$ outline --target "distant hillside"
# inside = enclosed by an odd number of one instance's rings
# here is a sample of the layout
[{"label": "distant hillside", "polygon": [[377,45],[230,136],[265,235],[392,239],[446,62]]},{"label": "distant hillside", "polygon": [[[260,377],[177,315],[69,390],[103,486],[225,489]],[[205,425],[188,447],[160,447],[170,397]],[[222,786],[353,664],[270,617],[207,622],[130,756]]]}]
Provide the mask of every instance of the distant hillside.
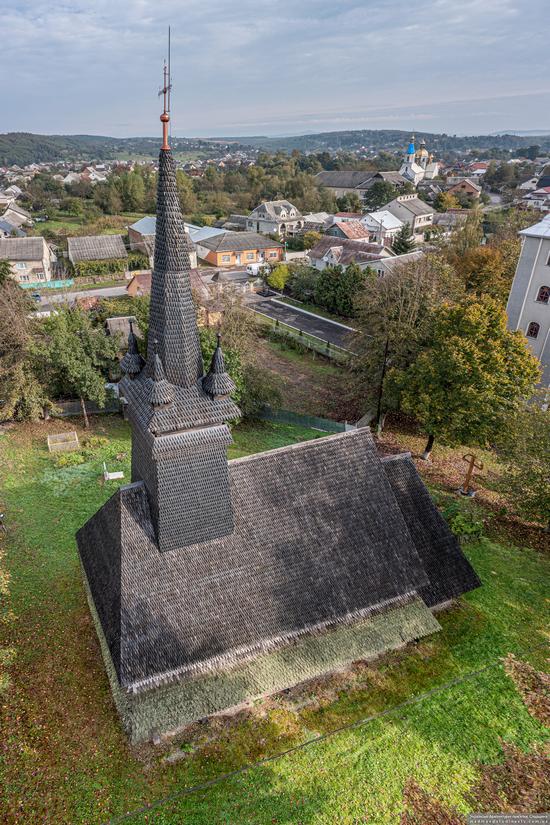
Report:
[{"label": "distant hillside", "polygon": [[[38,135],[30,133],[0,133],[0,166],[25,165],[42,162],[53,163],[68,160],[98,161],[114,159],[121,154],[153,156],[158,155],[159,137],[114,138],[105,136],[75,135],[68,136],[58,135]],[[193,148],[213,149],[212,144],[202,141],[183,138],[172,138],[172,146],[175,151],[183,151]]]},{"label": "distant hillside", "polygon": [[[241,144],[263,149],[267,151],[291,151],[295,149],[304,152],[354,150],[363,147],[376,151],[383,149],[392,150],[402,150],[410,138],[410,132],[399,130],[352,130],[284,137],[241,137],[237,139]],[[535,144],[550,150],[550,136],[529,134],[528,136],[507,134],[503,135],[455,136],[444,134],[416,132],[417,141],[425,139],[430,149],[440,153],[452,151],[485,150],[494,148],[511,150]]]},{"label": "distant hillside", "polygon": [[[58,162],[66,160],[96,161],[113,159],[121,154],[157,156],[159,141],[158,137],[115,138],[104,136],[76,135],[39,135],[28,133],[0,133],[0,166],[18,165],[22,166],[35,162]],[[282,137],[213,137],[205,139],[172,138],[172,146],[175,152],[199,149],[210,154],[219,154],[221,146],[230,144],[233,149],[251,147],[273,152],[298,150],[302,152],[349,151],[364,148],[372,151],[389,150],[402,151],[410,137],[410,132],[399,130],[351,130]],[[462,152],[470,150],[516,150],[537,143],[546,151],[550,151],[550,135],[512,135],[454,136],[421,132],[416,135],[417,141],[425,139],[429,149],[440,155],[451,152]]]}]

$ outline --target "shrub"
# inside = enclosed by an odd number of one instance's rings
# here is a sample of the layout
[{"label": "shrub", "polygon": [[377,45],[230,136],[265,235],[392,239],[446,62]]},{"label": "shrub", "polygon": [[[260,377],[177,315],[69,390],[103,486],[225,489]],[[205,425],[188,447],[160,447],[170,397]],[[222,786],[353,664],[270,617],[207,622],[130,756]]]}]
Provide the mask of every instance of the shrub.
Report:
[{"label": "shrub", "polygon": [[463,509],[458,502],[450,502],[443,510],[443,515],[452,531],[455,535],[466,540],[475,539],[480,539],[483,535],[483,523],[475,518],[474,514]]}]

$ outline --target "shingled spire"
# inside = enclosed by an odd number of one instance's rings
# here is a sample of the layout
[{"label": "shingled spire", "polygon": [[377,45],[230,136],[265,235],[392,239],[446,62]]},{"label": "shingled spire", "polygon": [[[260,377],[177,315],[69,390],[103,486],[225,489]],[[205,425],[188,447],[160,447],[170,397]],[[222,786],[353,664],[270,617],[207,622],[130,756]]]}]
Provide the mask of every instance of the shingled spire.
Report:
[{"label": "shingled spire", "polygon": [[218,332],[217,337],[217,345],[214,352],[208,373],[204,378],[202,384],[205,391],[213,397],[221,397],[230,395],[235,389],[235,385],[229,375],[226,371],[223,353],[221,347],[221,336]]},{"label": "shingled spire", "polygon": [[121,368],[123,372],[133,378],[140,373],[144,365],[144,361],[139,352],[137,340],[136,336],[133,330],[133,323],[130,319],[130,330],[128,338],[128,349],[121,361]]},{"label": "shingled spire", "polygon": [[165,69],[164,85],[165,107],[162,115],[163,139],[159,164],[155,252],[150,309],[147,366],[141,370],[136,341],[132,343],[131,353],[124,362],[125,375],[120,384],[120,391],[127,403],[127,411],[132,430],[132,482],[142,482],[146,489],[158,547],[161,552],[180,549],[231,533],[234,525],[227,462],[227,447],[232,441],[227,422],[240,418],[240,412],[230,396],[234,386],[225,369],[221,348],[217,348],[209,373],[205,377],[189,274],[189,261],[183,223],[178,200],[174,163],[168,141],[168,105],[169,75]]},{"label": "shingled spire", "polygon": [[168,122],[167,97],[170,87],[165,68],[164,92],[165,104],[161,119],[163,126],[163,143],[159,157],[154,265],[152,276],[148,357],[148,370],[151,375],[154,360],[153,341],[158,339],[158,351],[169,382],[180,387],[192,387],[202,376],[204,371],[190,281],[190,265],[176,182],[176,167],[168,141]]}]

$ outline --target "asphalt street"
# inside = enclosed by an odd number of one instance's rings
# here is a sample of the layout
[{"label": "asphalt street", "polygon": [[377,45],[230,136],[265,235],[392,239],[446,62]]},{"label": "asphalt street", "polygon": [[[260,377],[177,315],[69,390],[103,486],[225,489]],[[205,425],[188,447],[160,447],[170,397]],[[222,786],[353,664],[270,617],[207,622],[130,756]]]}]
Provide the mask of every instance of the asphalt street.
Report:
[{"label": "asphalt street", "polygon": [[327,319],[302,312],[292,306],[279,304],[267,299],[249,304],[250,308],[297,329],[340,347],[349,348],[349,338],[352,331]]}]

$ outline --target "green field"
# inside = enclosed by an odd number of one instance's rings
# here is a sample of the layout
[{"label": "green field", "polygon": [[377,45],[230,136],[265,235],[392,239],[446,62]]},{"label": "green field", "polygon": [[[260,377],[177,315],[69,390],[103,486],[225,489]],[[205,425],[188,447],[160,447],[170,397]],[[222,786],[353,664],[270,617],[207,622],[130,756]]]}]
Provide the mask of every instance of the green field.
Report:
[{"label": "green field", "polygon": [[[488,765],[502,761],[504,742],[528,751],[547,738],[547,730],[528,708],[510,676],[505,673],[499,657],[514,652],[542,671],[546,656],[549,565],[547,557],[528,548],[482,539],[465,546],[484,584],[453,609],[438,616],[443,631],[409,648],[255,705],[235,717],[214,719],[160,745],[130,748],[119,727],[82,586],[73,533],[115,491],[117,482],[101,483],[102,462],[129,475],[130,442],[128,426],[117,417],[94,418],[93,435],[107,440],[88,444],[81,464],[63,466],[46,452],[46,433],[74,428],[75,422],[52,421],[39,425],[20,425],[0,434],[0,509],[6,513],[7,533],[0,532],[0,545],[7,555],[1,563],[10,571],[11,620],[0,626],[0,648],[13,650],[5,670],[11,682],[3,693],[0,726],[0,821],[8,823],[102,823],[169,796],[154,812],[131,814],[125,822],[188,823],[192,825],[294,823],[399,825],[405,786],[412,780],[443,803],[464,813],[473,807],[467,796]],[[268,423],[235,428],[231,458],[322,435],[316,431]],[[185,794],[186,789],[383,711],[387,714],[202,789]],[[399,705],[457,679],[462,680],[400,709]]]}]

